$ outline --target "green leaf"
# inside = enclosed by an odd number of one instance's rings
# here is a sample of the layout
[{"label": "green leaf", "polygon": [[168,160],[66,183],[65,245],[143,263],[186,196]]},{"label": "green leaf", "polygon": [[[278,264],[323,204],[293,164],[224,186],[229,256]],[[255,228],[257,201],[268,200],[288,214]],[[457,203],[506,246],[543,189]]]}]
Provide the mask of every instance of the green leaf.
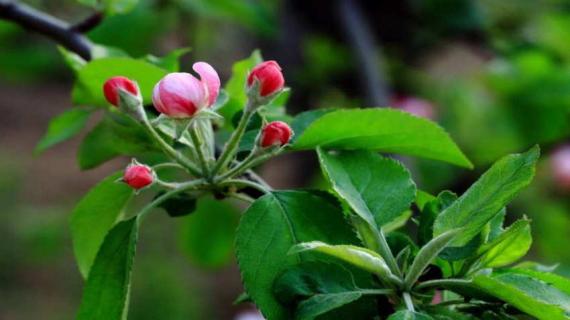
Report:
[{"label": "green leaf", "polygon": [[515,262],[526,254],[532,243],[532,239],[529,220],[518,220],[492,241],[481,246],[477,252],[480,256],[480,260],[481,267],[501,267]]},{"label": "green leaf", "polygon": [[489,275],[482,275],[476,276],[473,280],[474,285],[483,290],[488,294],[496,297],[510,304],[520,310],[539,319],[548,320],[565,320],[570,319],[570,295],[550,284],[541,280],[527,275],[508,272],[500,272]]},{"label": "green leaf", "polygon": [[105,107],[109,105],[104,97],[102,88],[106,80],[115,76],[124,76],[137,82],[139,86],[145,104],[152,104],[152,91],[156,83],[169,72],[148,62],[124,57],[114,57],[112,58],[104,58],[93,60],[78,71],[75,85],[73,89],[72,96],[73,103],[77,105],[84,105]]},{"label": "green leaf", "polygon": [[136,216],[128,220],[118,223],[107,235],[98,253],[84,288],[83,295],[77,318],[77,320],[120,320],[125,319],[128,308],[131,272],[135,253],[138,234],[138,221]]},{"label": "green leaf", "polygon": [[364,248],[351,245],[331,245],[318,241],[314,241],[310,242],[306,242],[295,245],[291,250],[290,253],[298,253],[307,251],[314,252],[319,252],[343,261],[348,263],[354,266],[383,278],[386,278],[391,275],[390,270],[381,256],[375,252]]},{"label": "green leaf", "polygon": [[291,127],[294,133],[294,134],[290,143],[294,145],[298,138],[303,135],[304,131],[316,120],[324,115],[334,111],[339,110],[332,108],[320,108],[322,109],[309,110],[296,115],[291,123]]},{"label": "green leaf", "polygon": [[436,199],[436,197],[422,190],[417,190],[416,198],[415,202],[417,206],[420,211],[423,210],[425,205],[431,201]]},{"label": "green leaf", "polygon": [[296,306],[295,319],[311,319],[322,315],[321,319],[334,318],[329,312],[344,306],[348,307],[351,317],[357,319],[369,319],[374,311],[374,302],[365,298],[356,303],[352,303],[365,295],[386,294],[392,290],[374,289],[360,289],[371,284],[371,277],[359,277],[348,269],[336,264],[311,262],[305,262],[287,269],[275,282],[274,291],[276,296],[284,306]]},{"label": "green leaf", "polygon": [[322,170],[332,186],[333,190],[361,217],[371,225],[375,225],[379,228],[388,223],[393,221],[409,208],[415,197],[416,188],[408,171],[397,161],[383,157],[371,151],[342,151],[334,154],[318,148],[319,158]]},{"label": "green leaf", "polygon": [[529,184],[534,175],[536,162],[539,156],[539,149],[537,145],[525,153],[510,155],[503,158],[497,162],[474,183],[459,199],[437,216],[434,225],[434,237],[452,229],[463,228],[464,230],[454,241],[453,246],[463,246],[482,230],[488,222],[494,218],[497,213],[517,195],[519,191]]},{"label": "green leaf", "polygon": [[[232,75],[225,85],[225,90],[229,96],[229,100],[219,111],[222,116],[227,120],[231,120],[236,112],[238,112],[243,109],[247,101],[246,86],[248,74],[255,66],[263,61],[263,60],[259,51],[255,50],[248,58],[235,62],[232,68]],[[231,125],[231,121],[226,121],[227,125]]]},{"label": "green leaf", "polygon": [[174,50],[169,53],[165,56],[161,57],[157,57],[149,54],[145,58],[145,60],[157,66],[170,72],[178,72],[180,69],[180,63],[179,61],[182,56],[190,52],[192,50],[189,48],[180,48],[175,50]]},{"label": "green leaf", "polygon": [[127,13],[135,8],[139,0],[102,0],[103,5],[105,9],[105,12],[109,15],[119,14],[123,14]]},{"label": "green leaf", "polygon": [[421,213],[419,218],[418,235],[418,240],[420,245],[424,244],[428,242],[432,239],[433,235],[433,225],[437,216],[439,215],[439,213],[451,205],[455,201],[457,200],[457,195],[449,191],[442,191],[437,197],[433,197],[433,199],[422,206]]},{"label": "green leaf", "polygon": [[237,257],[245,288],[266,318],[275,319],[291,319],[293,315],[291,310],[282,306],[275,298],[272,292],[272,287],[275,279],[281,272],[305,259],[305,254],[287,254],[291,247],[302,242],[321,241],[333,244],[356,244],[358,240],[351,228],[346,222],[342,211],[335,199],[326,194],[322,193],[299,191],[280,191],[270,193],[256,200],[242,216],[236,236]]},{"label": "green leaf", "polygon": [[397,312],[388,317],[387,320],[433,320],[433,318],[426,314],[422,313],[414,312],[406,310],[401,310]]},{"label": "green leaf", "polygon": [[91,112],[87,110],[78,108],[74,108],[64,112],[51,120],[46,133],[37,144],[34,152],[36,155],[41,153],[55,145],[71,138],[78,134],[85,126],[89,117]]},{"label": "green leaf", "polygon": [[525,268],[520,268],[515,268],[507,270],[510,273],[514,273],[518,274],[527,275],[533,278],[543,281],[567,294],[570,295],[570,279],[566,278],[550,272],[543,272],[531,269]]},{"label": "green leaf", "polygon": [[198,266],[206,268],[220,268],[225,266],[232,261],[233,255],[234,237],[239,221],[239,211],[226,201],[220,201],[207,197],[203,197],[198,200],[198,204],[194,213],[188,217],[184,217],[179,228],[179,247],[190,259],[192,263]]},{"label": "green leaf", "polygon": [[70,222],[73,247],[78,266],[83,277],[87,278],[89,271],[97,253],[106,235],[111,228],[120,217],[122,212],[132,195],[132,189],[123,183],[115,182],[121,175],[121,173],[116,173],[106,178],[87,193],[78,204],[73,211]]},{"label": "green leaf", "polygon": [[114,118],[106,117],[89,132],[84,139],[81,144],[78,151],[78,160],[80,168],[84,170],[93,168],[120,155],[134,156],[158,150],[157,149],[141,126],[130,119],[125,117]]},{"label": "green leaf", "polygon": [[416,256],[405,277],[404,283],[410,289],[419,278],[426,267],[433,262],[438,255],[462,230],[458,229],[448,231],[434,238],[421,248]]},{"label": "green leaf", "polygon": [[363,109],[341,110],[328,113],[311,123],[305,131],[299,135],[296,142],[292,147],[297,150],[311,149],[320,146],[324,148],[349,149],[364,149],[403,154],[448,162],[460,166],[471,168],[472,164],[459,149],[444,130],[436,124],[425,119],[416,117],[404,112],[386,108],[381,109]]}]

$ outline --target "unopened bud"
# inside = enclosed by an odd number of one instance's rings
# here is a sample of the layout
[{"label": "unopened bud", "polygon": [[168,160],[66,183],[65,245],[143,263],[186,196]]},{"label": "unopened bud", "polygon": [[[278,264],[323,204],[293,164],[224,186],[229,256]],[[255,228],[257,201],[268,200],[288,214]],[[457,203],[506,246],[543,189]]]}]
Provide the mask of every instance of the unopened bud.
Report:
[{"label": "unopened bud", "polygon": [[119,89],[123,90],[129,93],[134,96],[141,96],[137,85],[134,81],[122,76],[117,76],[109,79],[105,82],[103,86],[103,90],[106,100],[111,104],[119,108],[120,97],[119,96]]},{"label": "unopened bud", "polygon": [[123,182],[127,184],[134,189],[139,190],[152,184],[155,180],[155,174],[151,168],[145,165],[140,164],[134,160],[129,166],[125,169],[123,177]]},{"label": "unopened bud", "polygon": [[257,65],[249,74],[247,80],[247,85],[250,92],[250,96],[256,96],[263,100],[263,98],[270,98],[282,90],[284,86],[284,78],[279,65],[276,61],[267,61]]},{"label": "unopened bud", "polygon": [[553,179],[558,186],[566,191],[570,190],[570,145],[563,145],[553,152],[550,161]]},{"label": "unopened bud", "polygon": [[262,130],[260,140],[260,146],[263,148],[274,146],[283,146],[287,144],[290,140],[293,132],[287,123],[280,121],[274,121],[266,125]]}]

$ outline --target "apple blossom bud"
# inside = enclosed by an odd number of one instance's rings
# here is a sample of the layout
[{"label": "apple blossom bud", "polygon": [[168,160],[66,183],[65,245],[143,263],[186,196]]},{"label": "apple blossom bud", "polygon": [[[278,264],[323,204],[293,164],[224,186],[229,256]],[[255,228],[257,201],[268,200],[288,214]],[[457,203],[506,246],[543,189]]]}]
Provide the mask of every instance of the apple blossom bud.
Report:
[{"label": "apple blossom bud", "polygon": [[570,144],[567,144],[560,147],[554,151],[551,157],[550,162],[552,173],[553,178],[556,184],[561,188],[565,190],[570,190]]},{"label": "apple blossom bud", "polygon": [[134,160],[129,166],[125,169],[123,177],[123,182],[127,184],[131,187],[137,190],[141,189],[152,184],[155,179],[155,175],[152,169],[145,165],[140,164]]},{"label": "apple blossom bud", "polygon": [[251,89],[254,84],[255,80],[257,80],[259,84],[259,96],[264,97],[274,94],[283,89],[284,85],[284,78],[282,73],[281,68],[277,62],[272,60],[273,61],[268,61],[258,64],[250,73],[247,79],[247,86]]},{"label": "apple blossom bud", "polygon": [[156,84],[153,91],[153,102],[156,109],[159,112],[173,118],[188,118],[193,116],[199,111],[205,108],[211,107],[215,102],[218,96],[220,87],[220,80],[216,71],[208,64],[204,62],[198,62],[193,65],[193,69],[199,74],[200,79],[188,73],[171,73],[167,75]]},{"label": "apple blossom bud", "polygon": [[119,93],[119,88],[135,96],[140,96],[139,90],[137,84],[133,81],[125,77],[121,76],[116,76],[109,79],[104,83],[103,88],[104,95],[107,101],[114,106],[119,107],[120,100]]},{"label": "apple blossom bud", "polygon": [[284,146],[289,142],[291,137],[293,133],[292,130],[287,123],[280,121],[274,121],[266,125],[262,130],[260,140],[260,147],[265,148],[270,147],[275,145],[280,146]]},{"label": "apple blossom bud", "polygon": [[417,116],[429,119],[435,119],[435,110],[431,102],[415,97],[401,96],[391,99],[391,105],[396,108]]}]

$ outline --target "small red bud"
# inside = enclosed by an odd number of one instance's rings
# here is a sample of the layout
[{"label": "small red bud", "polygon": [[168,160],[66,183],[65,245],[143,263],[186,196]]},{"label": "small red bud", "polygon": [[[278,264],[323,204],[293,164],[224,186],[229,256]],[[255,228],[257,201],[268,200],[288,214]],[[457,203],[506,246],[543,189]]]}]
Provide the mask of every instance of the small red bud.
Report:
[{"label": "small red bud", "polygon": [[287,123],[280,121],[274,121],[266,125],[262,130],[261,138],[260,143],[261,147],[266,148],[275,145],[282,146],[288,143],[292,135],[292,130]]},{"label": "small red bud", "polygon": [[123,177],[123,181],[131,187],[137,190],[146,187],[154,182],[154,174],[151,168],[145,165],[134,163],[126,167]]},{"label": "small red bud", "polygon": [[139,93],[137,84],[129,79],[125,77],[121,76],[117,76],[109,79],[104,83],[103,89],[106,100],[111,104],[115,106],[119,106],[119,88],[124,90],[138,97]]},{"label": "small red bud", "polygon": [[282,73],[281,68],[277,62],[272,60],[273,61],[268,61],[258,64],[250,73],[247,79],[247,83],[248,87],[252,86],[255,80],[259,81],[260,89],[259,93],[261,97],[264,97],[275,93],[282,89],[284,85],[284,78]]},{"label": "small red bud", "polygon": [[558,186],[565,191],[570,191],[570,145],[563,145],[553,152],[550,161],[553,179]]}]

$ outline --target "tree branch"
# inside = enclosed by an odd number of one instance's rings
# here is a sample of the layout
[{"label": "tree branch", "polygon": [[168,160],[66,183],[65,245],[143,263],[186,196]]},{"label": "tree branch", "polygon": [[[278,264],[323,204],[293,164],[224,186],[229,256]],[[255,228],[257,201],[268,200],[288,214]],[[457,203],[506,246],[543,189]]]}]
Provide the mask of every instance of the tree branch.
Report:
[{"label": "tree branch", "polygon": [[71,27],[70,28],[71,31],[80,33],[84,33],[88,32],[96,27],[100,24],[104,17],[104,13],[97,11],[92,14],[92,15],[88,16],[85,20],[79,22]]},{"label": "tree branch", "polygon": [[0,19],[11,21],[19,25],[28,30],[39,33],[51,39],[60,44],[69,50],[77,54],[86,60],[90,60],[92,44],[86,37],[69,26],[69,24],[48,14],[41,12],[29,6],[16,1],[8,0],[0,0]]}]

